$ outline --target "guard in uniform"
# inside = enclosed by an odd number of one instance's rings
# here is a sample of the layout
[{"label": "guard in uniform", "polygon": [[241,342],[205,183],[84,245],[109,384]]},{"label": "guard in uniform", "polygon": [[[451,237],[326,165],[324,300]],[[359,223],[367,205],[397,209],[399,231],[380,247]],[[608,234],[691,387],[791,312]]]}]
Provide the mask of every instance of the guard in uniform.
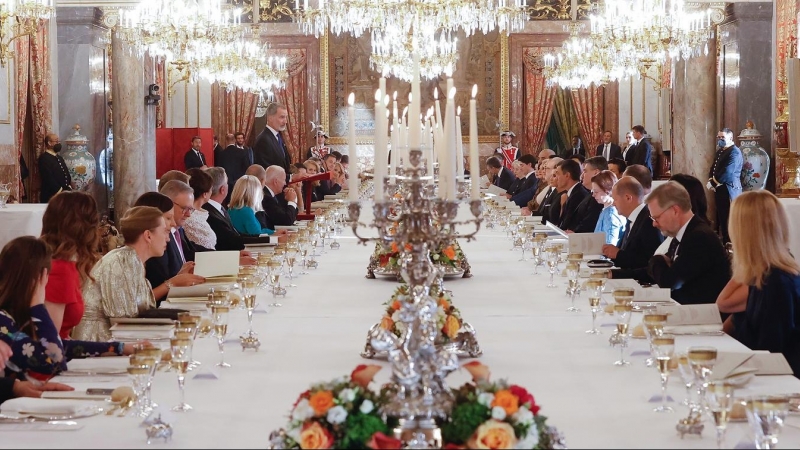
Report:
[{"label": "guard in uniform", "polygon": [[731,202],[742,192],[741,175],[743,164],[743,154],[733,141],[733,132],[727,127],[717,133],[717,149],[714,161],[710,170],[707,187],[714,192],[716,207],[716,215],[718,231],[724,243],[730,242],[728,230],[728,221]]},{"label": "guard in uniform", "polygon": [[71,176],[63,157],[59,155],[62,147],[58,135],[51,133],[46,135],[44,140],[45,150],[38,158],[38,165],[41,182],[40,203],[48,203],[51,198],[59,192],[63,190],[72,190],[72,184]]},{"label": "guard in uniform", "polygon": [[316,145],[310,148],[308,151],[306,159],[310,159],[312,157],[316,157],[322,159],[330,153],[330,148],[325,145],[325,140],[330,137],[320,127],[316,133]]},{"label": "guard in uniform", "polygon": [[512,131],[505,130],[500,135],[501,146],[495,149],[494,153],[499,156],[505,168],[510,171],[512,169],[512,165],[515,160],[519,159],[520,155],[519,149],[511,143],[515,135]]}]

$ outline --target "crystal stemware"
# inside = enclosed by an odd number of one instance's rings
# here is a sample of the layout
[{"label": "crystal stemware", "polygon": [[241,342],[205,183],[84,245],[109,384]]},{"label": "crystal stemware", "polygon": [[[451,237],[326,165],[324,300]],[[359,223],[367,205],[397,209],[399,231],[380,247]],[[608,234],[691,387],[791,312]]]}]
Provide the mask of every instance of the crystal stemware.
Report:
[{"label": "crystal stemware", "polygon": [[711,377],[717,357],[717,349],[713,347],[701,346],[694,346],[688,348],[687,357],[695,375],[695,379],[701,406],[705,404],[705,389]]},{"label": "crystal stemware", "polygon": [[684,405],[691,409],[695,406],[692,400],[692,389],[695,383],[695,379],[693,370],[689,362],[687,355],[685,353],[677,356],[678,364],[678,369],[686,391],[686,397],[682,403]]},{"label": "crystal stemware", "polygon": [[652,339],[652,347],[654,350],[656,358],[656,367],[659,371],[661,382],[661,404],[653,410],[656,412],[674,412],[673,408],[666,405],[667,394],[666,393],[670,370],[670,360],[674,357],[675,337],[666,333]]},{"label": "crystal stemware", "polygon": [[172,354],[172,366],[176,369],[180,394],[180,404],[172,408],[173,411],[180,412],[185,412],[194,409],[185,402],[185,380],[191,360],[192,346],[192,341],[188,339],[182,339],[172,338],[170,343]]},{"label": "crystal stemware", "polygon": [[757,449],[777,449],[778,439],[789,410],[789,398],[782,396],[757,396],[744,400],[748,422],[755,436],[755,445]]},{"label": "crystal stemware", "polygon": [[7,201],[10,196],[11,183],[0,183],[0,208],[6,208]]},{"label": "crystal stemware", "polygon": [[571,306],[567,308],[567,312],[580,312],[579,308],[575,307],[575,298],[579,291],[578,276],[579,278],[580,267],[579,263],[573,261],[569,261],[566,266],[566,270],[568,279],[568,293],[571,298]]},{"label": "crystal stemware", "polygon": [[660,314],[653,312],[648,312],[643,315],[642,324],[642,328],[649,343],[651,356],[645,361],[646,367],[652,367],[655,363],[655,351],[653,341],[653,339],[660,336],[663,332],[664,325],[666,324],[667,318],[667,314]]},{"label": "crystal stemware", "polygon": [[708,382],[706,388],[706,397],[707,411],[713,420],[716,430],[716,441],[718,450],[724,448],[726,430],[729,418],[734,402],[734,386],[724,382]]},{"label": "crystal stemware", "polygon": [[592,328],[586,331],[587,334],[593,334],[598,335],[602,333],[596,326],[596,318],[597,314],[600,310],[602,284],[601,284],[600,280],[589,279],[585,284],[592,316]]},{"label": "crystal stemware", "polygon": [[131,365],[127,367],[127,371],[131,378],[133,386],[134,394],[136,397],[134,414],[140,417],[144,417],[149,411],[146,410],[146,404],[145,393],[147,381],[151,369],[151,365],[144,364],[141,359],[136,359],[134,363],[133,359]]},{"label": "crystal stemware", "polygon": [[614,365],[622,367],[630,365],[630,362],[624,359],[624,351],[628,344],[629,338],[628,332],[632,311],[632,305],[628,304],[616,304],[614,307],[614,313],[617,320],[616,326],[618,338],[618,343],[620,350],[620,360],[614,362]]},{"label": "crystal stemware", "polygon": [[546,261],[548,266],[548,270],[550,274],[550,280],[547,286],[549,288],[556,288],[557,286],[554,281],[554,277],[558,267],[558,260],[559,254],[557,249],[553,247],[549,247],[545,252]]},{"label": "crystal stemware", "polygon": [[220,362],[216,364],[217,367],[224,368],[229,368],[232,366],[224,361],[224,343],[227,332],[229,315],[229,306],[211,306],[211,312],[212,320],[214,324],[215,334],[217,338],[220,357]]}]

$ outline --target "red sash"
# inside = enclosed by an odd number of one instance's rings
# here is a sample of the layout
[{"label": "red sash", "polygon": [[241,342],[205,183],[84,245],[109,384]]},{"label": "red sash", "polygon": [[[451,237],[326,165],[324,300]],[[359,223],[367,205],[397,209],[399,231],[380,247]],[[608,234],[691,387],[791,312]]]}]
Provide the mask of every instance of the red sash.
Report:
[{"label": "red sash", "polygon": [[514,161],[516,160],[518,150],[516,147],[504,148],[500,147],[502,148],[498,148],[503,157],[503,162],[505,167],[510,170]]}]

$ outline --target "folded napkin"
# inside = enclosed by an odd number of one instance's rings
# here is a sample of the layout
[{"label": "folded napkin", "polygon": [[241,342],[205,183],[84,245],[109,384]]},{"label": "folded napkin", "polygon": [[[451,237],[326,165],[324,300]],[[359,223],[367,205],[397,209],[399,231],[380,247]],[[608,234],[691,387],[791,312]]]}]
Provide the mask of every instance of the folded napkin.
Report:
[{"label": "folded napkin", "polygon": [[0,407],[0,413],[12,415],[24,415],[28,414],[60,416],[73,416],[82,414],[97,408],[97,403],[93,401],[70,400],[58,399],[48,399],[21,397],[5,401]]},{"label": "folded napkin", "polygon": [[722,324],[709,324],[707,325],[686,325],[664,326],[664,333],[679,335],[699,334],[721,332],[722,330]]},{"label": "folded napkin", "polygon": [[99,357],[80,359],[73,359],[68,362],[68,371],[85,372],[108,372],[110,371],[125,372],[129,364],[129,358],[125,356],[117,356],[115,357]]},{"label": "folded napkin", "polygon": [[[202,311],[207,311],[206,300],[202,301],[181,301],[177,299],[163,301],[160,308],[178,308],[186,310],[191,312]],[[177,300],[179,301],[172,301]]]},{"label": "folded napkin", "polygon": [[117,340],[146,339],[168,339],[172,337],[173,333],[173,329],[170,329],[164,330],[158,329],[143,331],[134,331],[116,330],[112,331],[112,339]]}]

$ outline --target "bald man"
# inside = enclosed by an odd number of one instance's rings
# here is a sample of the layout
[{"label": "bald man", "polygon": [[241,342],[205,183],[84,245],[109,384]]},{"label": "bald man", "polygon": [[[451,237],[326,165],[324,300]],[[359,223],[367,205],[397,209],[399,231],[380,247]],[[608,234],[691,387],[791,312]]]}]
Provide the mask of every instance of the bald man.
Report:
[{"label": "bald man", "polygon": [[50,199],[60,191],[67,191],[72,189],[72,179],[63,157],[59,153],[62,148],[58,135],[53,133],[48,133],[44,139],[45,150],[39,157],[38,164],[41,181],[40,203],[48,203]]}]

